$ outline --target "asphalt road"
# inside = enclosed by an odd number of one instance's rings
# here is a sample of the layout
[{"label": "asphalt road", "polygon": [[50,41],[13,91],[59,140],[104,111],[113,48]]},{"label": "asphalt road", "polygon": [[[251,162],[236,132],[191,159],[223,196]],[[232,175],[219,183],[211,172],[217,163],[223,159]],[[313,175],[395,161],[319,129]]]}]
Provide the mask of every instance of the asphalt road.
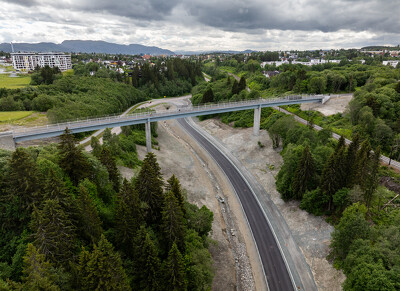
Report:
[{"label": "asphalt road", "polygon": [[232,184],[240,200],[252,231],[256,243],[267,280],[268,286],[270,291],[279,291],[294,290],[292,282],[276,241],[263,212],[251,190],[236,168],[232,164],[221,152],[199,133],[188,124],[185,119],[177,119],[178,123],[206,150],[219,165],[226,175]]}]

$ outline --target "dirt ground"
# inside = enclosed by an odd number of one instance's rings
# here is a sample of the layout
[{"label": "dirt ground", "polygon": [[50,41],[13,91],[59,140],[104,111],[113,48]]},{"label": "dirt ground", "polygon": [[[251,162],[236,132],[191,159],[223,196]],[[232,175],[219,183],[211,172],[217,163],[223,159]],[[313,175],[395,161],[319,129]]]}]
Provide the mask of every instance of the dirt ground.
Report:
[{"label": "dirt ground", "polygon": [[[159,151],[154,149],[164,177],[166,180],[174,173],[181,182],[183,188],[187,190],[188,201],[199,206],[206,205],[214,214],[211,237],[217,243],[209,245],[214,262],[215,276],[211,290],[266,290],[263,282],[261,266],[256,257],[257,253],[251,239],[251,235],[248,231],[246,221],[240,210],[240,206],[230,185],[225,177],[213,162],[207,161],[203,151],[185,134],[175,121],[159,122],[158,140],[161,147]],[[146,153],[145,147],[138,146],[139,157],[143,158]],[[247,254],[250,247],[251,257]]]},{"label": "dirt ground", "polygon": [[338,113],[342,113],[345,111],[348,104],[352,98],[354,94],[344,94],[342,95],[331,95],[331,99],[324,104],[318,103],[306,103],[301,105],[301,110],[305,111],[308,110],[315,110],[320,112],[324,115],[327,116],[332,115]]},{"label": "dirt ground", "polygon": [[[275,178],[283,162],[279,153],[272,149],[272,143],[266,131],[260,131],[260,136],[257,138],[253,137],[252,128],[244,129],[239,129],[233,128],[215,119],[211,119],[199,123],[201,126],[225,145],[257,179],[260,184],[264,186],[274,202],[278,207],[290,228],[295,239],[306,259],[313,273],[317,286],[319,290],[341,290],[341,285],[345,278],[342,272],[335,269],[326,259],[329,249],[330,237],[333,227],[326,222],[322,217],[316,217],[298,208],[299,203],[295,202],[285,203],[281,198],[275,186]],[[259,141],[265,146],[261,149],[257,143]]]}]

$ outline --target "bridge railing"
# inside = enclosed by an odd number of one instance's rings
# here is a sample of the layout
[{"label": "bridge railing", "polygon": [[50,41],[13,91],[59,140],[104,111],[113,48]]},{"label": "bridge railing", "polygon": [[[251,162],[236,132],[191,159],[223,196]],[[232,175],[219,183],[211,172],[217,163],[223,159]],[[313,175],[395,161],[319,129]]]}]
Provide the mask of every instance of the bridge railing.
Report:
[{"label": "bridge railing", "polygon": [[101,117],[81,119],[65,122],[41,126],[30,127],[15,129],[13,134],[22,134],[25,132],[44,132],[54,130],[63,130],[67,127],[71,129],[91,125],[97,125],[109,122],[112,123],[113,121],[118,122],[126,120],[137,120],[156,117],[160,117],[173,114],[181,114],[191,112],[199,112],[213,109],[217,109],[241,107],[244,105],[260,105],[285,101],[302,100],[309,100],[322,99],[325,95],[289,95],[284,97],[270,98],[266,99],[262,98],[246,100],[214,103],[209,103],[200,105],[181,107],[176,110],[171,110],[167,109],[156,112],[143,112],[128,114],[123,116],[115,114]]}]

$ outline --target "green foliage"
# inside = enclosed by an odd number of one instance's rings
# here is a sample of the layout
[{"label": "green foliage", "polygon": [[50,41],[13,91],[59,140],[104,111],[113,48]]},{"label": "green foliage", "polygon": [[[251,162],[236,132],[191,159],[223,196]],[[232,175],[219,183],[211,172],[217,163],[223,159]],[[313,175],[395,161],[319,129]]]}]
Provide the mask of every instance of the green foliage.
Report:
[{"label": "green foliage", "polygon": [[134,270],[134,289],[143,290],[150,290],[155,291],[161,289],[161,279],[160,281],[161,266],[156,247],[150,237],[145,228],[141,228],[138,233],[135,239],[134,248],[135,253]]},{"label": "green foliage", "polygon": [[136,180],[135,187],[139,194],[140,199],[145,202],[146,202],[149,208],[145,216],[146,217],[146,221],[150,224],[160,221],[161,215],[162,206],[164,202],[163,185],[162,177],[159,166],[153,153],[148,153],[143,161],[143,164],[141,169]]},{"label": "green foliage", "polygon": [[315,188],[316,181],[315,174],[315,165],[314,160],[311,154],[309,146],[306,146],[303,152],[296,169],[295,173],[294,173],[292,189],[293,189],[293,198],[302,200],[301,199],[305,192]]},{"label": "green foliage", "polygon": [[124,179],[121,189],[117,196],[115,215],[116,229],[116,241],[117,243],[125,253],[131,253],[131,249],[133,244],[133,240],[135,236],[137,231],[140,227],[143,222],[143,211],[141,208],[141,204],[138,193],[128,181]]},{"label": "green foliage", "polygon": [[79,214],[79,232],[81,237],[93,243],[97,243],[98,242],[103,231],[101,225],[102,224],[95,206],[92,197],[90,197],[88,189],[81,184],[79,188],[79,193],[77,203]]},{"label": "green foliage", "polygon": [[63,210],[58,202],[54,200],[46,200],[43,205],[43,209],[34,209],[32,216],[31,227],[34,233],[34,244],[40,252],[46,256],[52,263],[59,265],[63,265],[67,263],[74,254],[75,244],[76,230],[70,219]]},{"label": "green foliage", "polygon": [[122,266],[122,262],[120,256],[114,250],[110,242],[109,243],[103,234],[97,246],[95,243],[92,253],[82,250],[79,260],[79,264],[78,268],[79,272],[79,281],[81,285],[81,290],[130,290],[130,289],[125,272]]},{"label": "green foliage", "polygon": [[[179,181],[174,175],[168,180],[165,194],[160,168],[154,155],[147,155],[140,172],[132,184],[124,180],[118,192],[113,189],[109,172],[104,164],[115,164],[114,156],[109,152],[102,160],[101,153],[115,142],[113,136],[109,134],[108,145],[101,146],[98,157],[75,148],[74,140],[66,135],[63,147],[50,146],[17,150],[13,153],[0,151],[0,239],[0,288],[7,290],[130,290],[166,290],[170,288],[197,290],[210,290],[213,276],[211,255],[208,250],[208,234],[211,230],[213,213],[204,206],[200,208],[187,202]],[[89,165],[90,172],[76,175],[77,184],[73,183],[66,171],[66,149],[79,156]],[[115,144],[117,155],[122,148],[136,149],[128,145],[122,146],[118,139]],[[21,186],[18,193],[13,192],[12,186]],[[11,174],[20,182],[11,181]],[[39,193],[24,193],[29,190]],[[23,213],[23,208],[32,210]],[[26,247],[32,241],[33,246]],[[24,174],[22,178],[17,173]],[[118,170],[114,168],[119,177]]]},{"label": "green foliage", "polygon": [[60,156],[59,165],[70,178],[74,185],[77,185],[81,179],[89,176],[90,172],[90,166],[87,160],[83,154],[82,149],[76,146],[74,137],[70,133],[70,132],[67,128],[64,134],[60,136],[61,141],[58,147],[60,152]]},{"label": "green foliage", "polygon": [[24,258],[24,269],[23,271],[25,275],[23,279],[24,283],[24,290],[61,290],[55,283],[56,278],[55,277],[50,262],[46,261],[45,256],[38,251],[32,244],[28,244],[26,255]]},{"label": "green foliage", "polygon": [[333,257],[341,260],[345,259],[350,249],[352,242],[357,239],[364,239],[368,237],[369,233],[369,228],[368,223],[365,218],[365,215],[367,211],[366,206],[356,203],[345,210],[341,219],[335,230],[332,234],[332,240],[331,244],[332,252]]},{"label": "green foliage", "polygon": [[179,250],[175,242],[174,242],[168,254],[167,260],[166,260],[163,273],[165,274],[165,284],[164,288],[167,290],[187,290],[187,285],[185,271],[184,261],[182,255]]},{"label": "green foliage", "polygon": [[109,178],[112,183],[113,183],[113,187],[114,191],[118,192],[119,191],[120,183],[120,175],[118,170],[117,167],[115,159],[112,155],[110,150],[105,146],[106,147],[103,147],[101,152],[100,155],[100,160],[102,164],[106,167],[109,174]]},{"label": "green foliage", "polygon": [[168,244],[166,245],[168,249],[171,248],[173,243],[176,243],[182,252],[184,248],[185,226],[184,225],[183,213],[180,205],[173,192],[170,191],[165,194],[165,198],[162,210],[162,227],[165,240]]}]

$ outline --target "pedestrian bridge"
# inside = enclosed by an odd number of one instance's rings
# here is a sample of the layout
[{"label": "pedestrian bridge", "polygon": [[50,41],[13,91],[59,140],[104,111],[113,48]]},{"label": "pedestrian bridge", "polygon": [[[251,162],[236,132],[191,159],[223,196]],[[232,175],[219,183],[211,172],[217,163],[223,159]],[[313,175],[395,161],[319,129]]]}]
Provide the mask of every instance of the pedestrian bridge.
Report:
[{"label": "pedestrian bridge", "polygon": [[164,120],[214,114],[243,110],[254,109],[254,134],[258,135],[260,126],[261,108],[315,102],[325,103],[331,97],[328,95],[293,95],[277,98],[259,99],[231,102],[207,104],[196,106],[189,106],[178,108],[174,110],[168,109],[161,111],[130,114],[123,116],[118,115],[60,123],[37,127],[23,128],[1,134],[0,139],[7,137],[12,138],[14,143],[29,140],[48,138],[61,135],[67,127],[73,133],[99,130],[100,129],[140,124],[146,124],[146,131],[147,149],[151,152],[150,123]]}]

